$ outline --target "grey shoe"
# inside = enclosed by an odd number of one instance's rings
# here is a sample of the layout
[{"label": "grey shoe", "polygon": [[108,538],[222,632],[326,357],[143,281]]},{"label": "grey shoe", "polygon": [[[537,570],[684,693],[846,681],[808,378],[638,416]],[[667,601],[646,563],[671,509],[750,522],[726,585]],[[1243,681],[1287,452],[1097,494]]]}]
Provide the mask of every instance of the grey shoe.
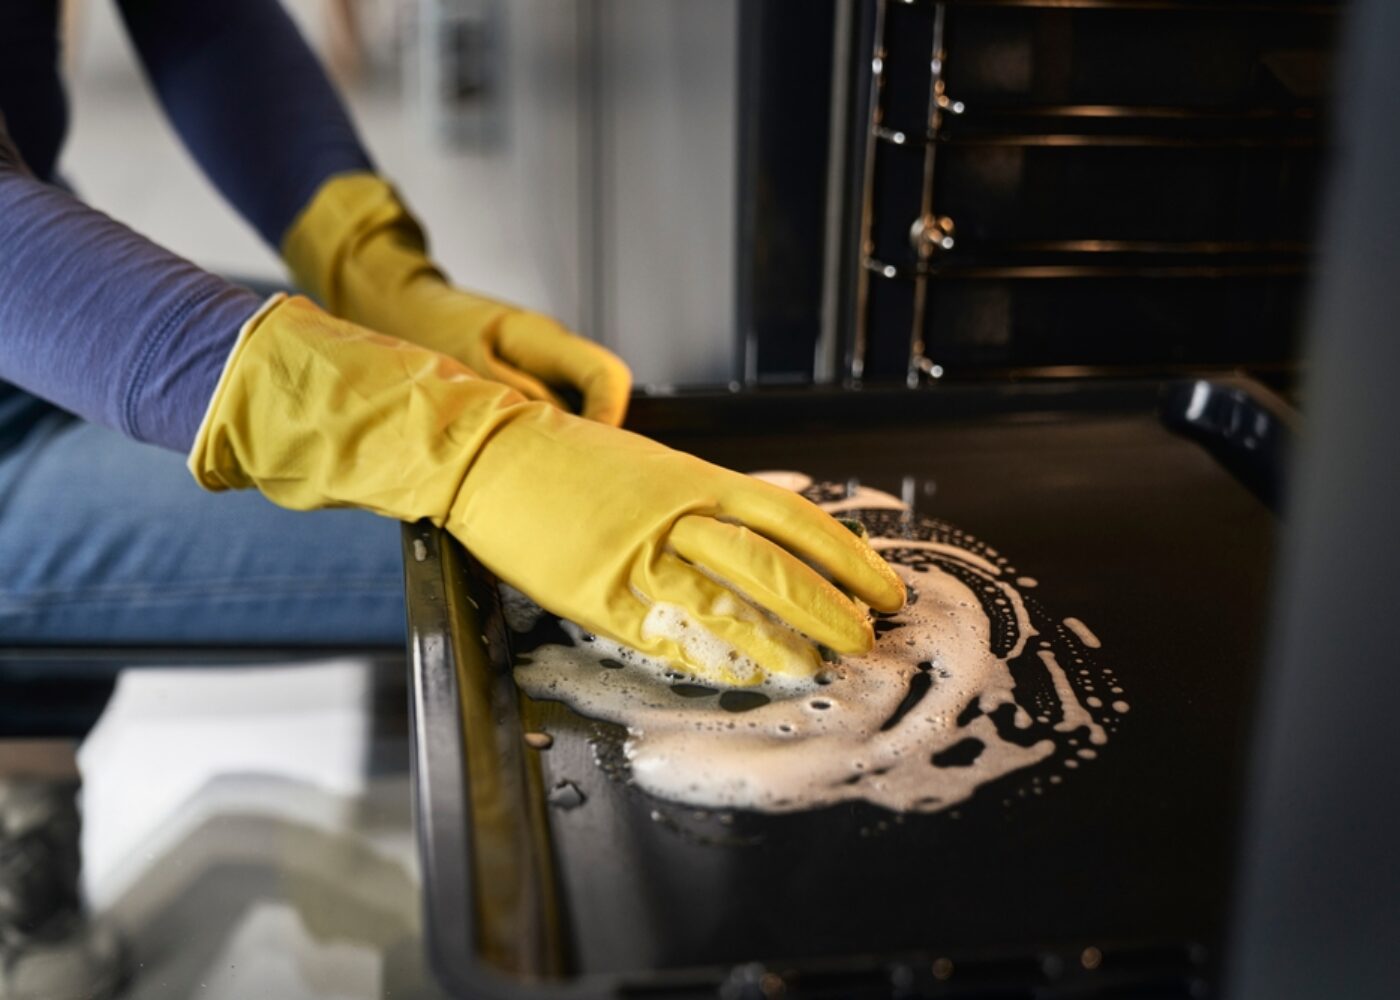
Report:
[{"label": "grey shoe", "polygon": [[123,979],[123,955],[117,939],[111,931],[86,919],[82,910],[79,883],[81,865],[76,781],[0,778],[0,1000],[101,1000],[116,993]]}]

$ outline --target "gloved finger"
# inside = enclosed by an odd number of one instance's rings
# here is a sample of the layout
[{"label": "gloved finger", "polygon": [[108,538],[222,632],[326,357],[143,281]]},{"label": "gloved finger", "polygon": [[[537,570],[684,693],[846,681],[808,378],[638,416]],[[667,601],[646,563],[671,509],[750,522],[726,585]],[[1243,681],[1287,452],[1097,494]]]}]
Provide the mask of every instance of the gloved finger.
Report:
[{"label": "gloved finger", "polygon": [[867,652],[873,644],[873,630],[865,614],[834,586],[785,550],[750,529],[695,515],[680,518],[668,534],[674,552],[736,589],[750,601],[768,611],[798,631],[840,653],[859,654]]},{"label": "gloved finger", "polygon": [[530,399],[547,402],[566,412],[571,412],[570,407],[551,389],[538,379],[526,372],[521,371],[496,358],[488,358],[483,370],[477,373],[488,379],[508,386]]},{"label": "gloved finger", "polygon": [[904,605],[906,589],[891,567],[860,538],[801,496],[776,486],[734,474],[740,481],[721,501],[721,514],[747,525],[789,551],[825,571],[837,584],[879,611],[892,613]]},{"label": "gloved finger", "polygon": [[636,573],[634,588],[652,602],[637,630],[639,637],[622,639],[645,650],[665,645],[680,653],[682,662],[694,673],[728,684],[743,686],[761,682],[764,673],[803,677],[813,676],[822,666],[817,648],[791,630],[772,621],[730,589],[709,578],[675,554],[664,551]]},{"label": "gloved finger", "polygon": [[630,369],[608,351],[611,363],[599,365],[595,370],[595,378],[585,379],[583,417],[612,426],[619,427],[624,423],[630,400],[632,381]]},{"label": "gloved finger", "polygon": [[574,386],[583,395],[584,401],[581,415],[588,419],[619,427],[625,416],[632,383],[630,370],[616,355],[594,342],[568,331],[552,319],[532,313],[517,313],[503,319],[495,340],[495,350],[503,360],[549,384]]}]

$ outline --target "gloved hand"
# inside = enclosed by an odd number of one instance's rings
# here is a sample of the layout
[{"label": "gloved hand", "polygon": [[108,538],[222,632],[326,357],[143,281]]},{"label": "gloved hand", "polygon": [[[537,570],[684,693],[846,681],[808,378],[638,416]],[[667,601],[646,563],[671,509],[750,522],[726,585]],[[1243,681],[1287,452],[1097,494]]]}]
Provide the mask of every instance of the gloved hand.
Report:
[{"label": "gloved hand", "polygon": [[840,653],[864,653],[874,641],[867,615],[837,585],[878,610],[893,611],[903,604],[905,587],[884,561],[846,528],[794,493],[703,462],[631,433],[573,416],[484,379],[444,355],[340,321],[303,298],[276,298],[245,326],[226,366],[190,455],[189,465],[199,483],[212,490],[255,486],[276,503],[296,509],[352,505],[404,520],[426,518],[452,532],[487,568],[545,608],[584,627],[726,684],[756,684],[764,671],[806,677],[820,668],[818,651],[792,628]]},{"label": "gloved hand", "polygon": [[281,249],[295,279],[337,316],[454,357],[486,378],[510,386],[525,396],[569,409],[555,389],[567,387],[582,395],[582,416],[619,427],[625,415],[631,384],[630,371],[620,359],[594,342],[569,332],[554,319],[457,290],[427,256],[424,232],[387,183],[369,172],[335,176],[324,184],[291,225]]}]

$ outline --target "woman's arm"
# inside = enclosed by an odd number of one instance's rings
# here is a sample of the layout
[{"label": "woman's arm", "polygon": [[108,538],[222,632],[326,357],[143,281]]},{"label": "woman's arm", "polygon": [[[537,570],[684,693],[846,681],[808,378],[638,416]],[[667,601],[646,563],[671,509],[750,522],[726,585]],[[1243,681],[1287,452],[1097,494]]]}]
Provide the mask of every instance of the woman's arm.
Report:
[{"label": "woman's arm", "polygon": [[283,256],[299,283],[339,316],[454,357],[489,379],[500,381],[531,397],[565,407],[568,396],[582,397],[582,413],[604,423],[622,423],[632,382],[626,365],[608,351],[568,331],[553,319],[456,289],[427,255],[426,236],[391,187],[374,173],[344,109],[316,59],[276,0],[119,0],[130,30],[153,84],[184,142],[219,189]]},{"label": "woman's arm", "polygon": [[255,295],[203,271],[28,173],[0,123],[0,377],[75,413],[144,441],[188,452],[238,330],[261,304]]},{"label": "woman's arm", "polygon": [[124,19],[150,80],[178,133],[207,176],[271,247],[278,248],[289,225],[327,179],[337,174],[373,169],[347,113],[313,53],[277,0],[119,0]]}]

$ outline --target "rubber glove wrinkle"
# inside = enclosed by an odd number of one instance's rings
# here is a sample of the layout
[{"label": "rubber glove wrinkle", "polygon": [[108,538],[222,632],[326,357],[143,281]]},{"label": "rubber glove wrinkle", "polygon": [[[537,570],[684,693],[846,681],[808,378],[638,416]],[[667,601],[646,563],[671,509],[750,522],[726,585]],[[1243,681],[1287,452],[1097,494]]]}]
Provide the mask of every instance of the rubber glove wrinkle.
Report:
[{"label": "rubber glove wrinkle", "polygon": [[[843,587],[871,589],[856,539],[825,514],[791,494],[776,500],[764,484],[618,429],[570,415],[477,376],[453,358],[331,318],[305,298],[275,299],[244,328],[225,369],[189,459],[196,479],[210,490],[255,485],[274,502],[297,509],[351,504],[402,520],[428,519],[452,532],[487,568],[552,612],[588,629],[674,662],[719,684],[753,684],[767,671],[807,676],[821,667],[816,646],[781,624],[791,611],[801,629],[804,602],[831,605],[807,614],[817,623],[844,619],[847,634],[865,628],[863,611],[815,577],[801,559],[819,558]],[[688,524],[722,532],[712,543],[687,549]],[[729,515],[752,521],[753,533],[716,520]],[[763,540],[759,534],[785,539],[783,547]],[[767,522],[778,512],[782,530]]]}]

